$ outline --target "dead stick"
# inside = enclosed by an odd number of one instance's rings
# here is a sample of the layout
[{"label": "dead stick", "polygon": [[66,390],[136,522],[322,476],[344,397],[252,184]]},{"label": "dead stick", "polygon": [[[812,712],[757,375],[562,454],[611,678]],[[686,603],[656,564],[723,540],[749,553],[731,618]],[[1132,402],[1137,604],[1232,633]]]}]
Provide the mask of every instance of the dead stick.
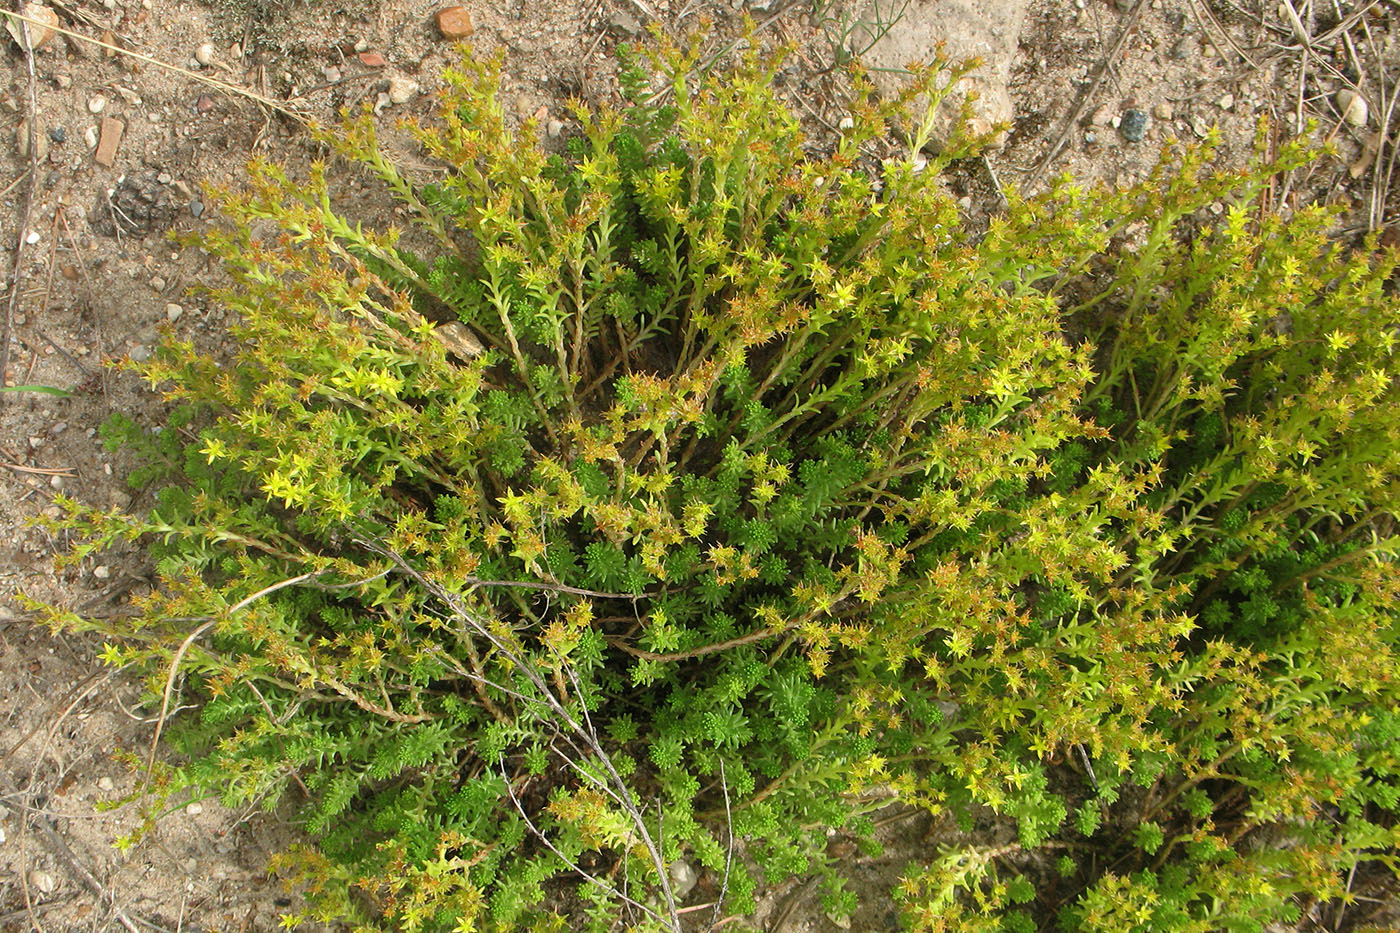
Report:
[{"label": "dead stick", "polygon": [[[4,380],[8,371],[14,318],[21,287],[24,254],[38,178],[38,145],[35,135],[39,130],[37,123],[36,77],[29,26],[32,21],[21,17],[24,21],[21,25],[22,47],[26,61],[28,80],[26,103],[26,119],[28,127],[28,152],[20,154],[29,158],[28,181],[20,214],[11,280],[11,290],[7,304],[3,337],[0,337],[0,385]],[[1,406],[5,393],[0,393]]]}]

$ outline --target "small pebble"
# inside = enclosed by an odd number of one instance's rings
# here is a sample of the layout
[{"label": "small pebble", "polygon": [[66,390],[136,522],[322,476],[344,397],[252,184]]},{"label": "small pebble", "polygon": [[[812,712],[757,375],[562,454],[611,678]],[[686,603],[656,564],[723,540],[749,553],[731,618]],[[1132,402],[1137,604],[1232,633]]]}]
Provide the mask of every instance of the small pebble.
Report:
[{"label": "small pebble", "polygon": [[464,6],[453,6],[439,10],[435,15],[435,21],[441,35],[446,39],[458,39],[468,37],[474,33],[474,26],[469,12]]},{"label": "small pebble", "polygon": [[162,291],[166,288],[167,282],[162,276],[154,276],[148,281],[151,288],[157,291]]},{"label": "small pebble", "polygon": [[169,185],[173,180],[173,176],[166,172],[162,172],[157,175],[157,183],[164,185]]},{"label": "small pebble", "polygon": [[64,74],[57,74],[54,79],[57,86],[61,89],[66,89],[70,88],[72,84],[72,80],[71,76]]},{"label": "small pebble", "polygon": [[114,782],[108,776],[104,776],[98,779],[97,784],[99,791],[106,793],[112,792],[115,788]]},{"label": "small pebble", "polygon": [[610,32],[625,37],[635,37],[641,35],[644,30],[642,25],[638,19],[630,13],[624,10],[620,10],[613,13],[607,21],[607,26]]},{"label": "small pebble", "polygon": [[1204,138],[1210,133],[1211,125],[1201,116],[1197,116],[1191,119],[1191,127],[1193,132],[1200,138]]},{"label": "small pebble", "polygon": [[182,306],[176,303],[167,303],[165,307],[165,313],[168,320],[173,323],[179,319],[182,315],[184,310]]},{"label": "small pebble", "polygon": [[110,578],[110,568],[105,565],[100,565],[93,569],[93,575],[96,579],[105,580]]},{"label": "small pebble", "polygon": [[1136,143],[1141,141],[1145,136],[1149,121],[1147,113],[1142,110],[1134,108],[1123,112],[1119,127],[1119,131],[1125,140]]},{"label": "small pebble", "polygon": [[60,421],[50,427],[48,433],[52,436],[58,436],[67,430],[68,426],[67,422]]},{"label": "small pebble", "polygon": [[361,64],[373,68],[381,68],[387,65],[387,61],[379,52],[370,52],[366,51],[359,53],[357,57]]},{"label": "small pebble", "polygon": [[215,51],[214,46],[210,43],[206,42],[199,45],[194,52],[194,58],[199,65],[206,67],[212,65],[215,59]]},{"label": "small pebble", "polygon": [[204,211],[204,207],[203,202],[196,200],[190,202],[189,207],[190,214],[195,218],[199,218]]},{"label": "small pebble", "polygon": [[95,148],[99,140],[97,126],[89,126],[84,133],[84,140],[88,148]]},{"label": "small pebble", "polygon": [[1217,104],[1222,110],[1230,110],[1234,107],[1235,99],[1233,95],[1228,92],[1218,99]]},{"label": "small pebble", "polygon": [[128,352],[128,358],[134,362],[143,362],[149,359],[151,355],[151,349],[144,345],[136,345]]},{"label": "small pebble", "polygon": [[1352,126],[1359,127],[1367,125],[1369,116],[1369,109],[1366,100],[1360,95],[1348,88],[1345,88],[1337,92],[1335,100],[1345,122]]},{"label": "small pebble", "polygon": [[202,804],[196,802],[188,804],[187,810],[188,814],[196,816],[202,814],[203,810]]},{"label": "small pebble", "polygon": [[25,2],[19,8],[22,14],[35,21],[23,25],[19,20],[7,20],[5,24],[7,31],[21,49],[27,48],[36,51],[50,43],[57,34],[56,29],[61,23],[60,19],[54,11],[44,4]]},{"label": "small pebble", "polygon": [[64,477],[56,474],[50,477],[49,485],[56,490],[60,490],[64,488]]},{"label": "small pebble", "polygon": [[564,126],[563,122],[557,119],[551,119],[547,125],[547,132],[550,137],[559,137],[562,133]]},{"label": "small pebble", "polygon": [[1105,104],[1095,109],[1092,114],[1090,120],[1091,125],[1100,127],[1109,125],[1112,118],[1110,105]]},{"label": "small pebble", "polygon": [[45,442],[44,438],[36,436],[30,436],[28,440],[29,447],[36,450],[42,448]]},{"label": "small pebble", "polygon": [[59,126],[49,128],[48,133],[49,138],[55,143],[60,144],[64,143],[66,139],[66,128]]},{"label": "small pebble", "polygon": [[126,104],[133,106],[140,105],[142,101],[140,97],[134,90],[118,85],[116,88],[118,94]]},{"label": "small pebble", "polygon": [[414,81],[405,77],[395,75],[389,79],[387,92],[391,103],[396,104],[404,104],[413,98],[419,91],[419,85]]},{"label": "small pebble", "polygon": [[850,116],[845,116],[838,122],[838,128],[843,132],[853,129],[854,125],[854,119]]},{"label": "small pebble", "polygon": [[29,872],[28,879],[30,888],[43,895],[51,894],[57,888],[57,882],[53,874],[35,869]]},{"label": "small pebble", "polygon": [[1097,143],[1097,134],[1092,130],[1084,132],[1084,142],[1089,145],[1093,145]]},{"label": "small pebble", "polygon": [[673,892],[677,898],[684,898],[697,884],[699,876],[695,868],[688,862],[684,860],[678,860],[671,865],[668,872]]},{"label": "small pebble", "polygon": [[39,243],[41,239],[41,235],[36,231],[30,231],[25,238],[25,243],[29,245],[35,245]]},{"label": "small pebble", "polygon": [[1164,102],[1154,105],[1152,113],[1156,119],[1164,121],[1170,121],[1173,117],[1174,113],[1174,109],[1171,103],[1167,102]]},{"label": "small pebble", "polygon": [[195,104],[195,109],[197,113],[206,113],[214,107],[214,102],[213,98],[206,94],[201,94],[198,98]]},{"label": "small pebble", "polygon": [[106,98],[100,95],[95,95],[87,101],[87,107],[90,113],[95,114],[101,113],[105,108],[107,103]]}]

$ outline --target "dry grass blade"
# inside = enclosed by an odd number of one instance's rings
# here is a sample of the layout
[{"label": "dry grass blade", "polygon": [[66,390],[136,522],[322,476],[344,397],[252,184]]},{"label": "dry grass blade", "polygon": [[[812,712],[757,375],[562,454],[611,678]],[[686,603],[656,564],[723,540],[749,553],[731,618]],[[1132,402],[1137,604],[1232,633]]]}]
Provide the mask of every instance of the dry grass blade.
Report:
[{"label": "dry grass blade", "polygon": [[51,468],[29,467],[17,463],[3,462],[0,465],[17,472],[39,475],[72,477],[76,475],[72,468]]},{"label": "dry grass blade", "polygon": [[47,24],[11,11],[4,11],[4,15],[32,25],[40,25],[57,33],[98,47],[117,55],[124,56],[189,78],[195,81],[236,96],[240,96],[273,110],[303,122],[307,119],[306,115],[293,107],[287,102],[274,99],[245,88],[171,64],[149,55],[125,49],[62,27]]}]

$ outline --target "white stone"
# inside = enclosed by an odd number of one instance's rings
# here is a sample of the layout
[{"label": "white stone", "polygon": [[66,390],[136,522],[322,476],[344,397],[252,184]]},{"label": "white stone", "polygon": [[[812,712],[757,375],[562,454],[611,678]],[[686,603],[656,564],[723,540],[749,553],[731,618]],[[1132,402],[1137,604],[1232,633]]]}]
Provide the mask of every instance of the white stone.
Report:
[{"label": "white stone", "polygon": [[1365,126],[1369,118],[1369,108],[1366,99],[1347,87],[1337,92],[1335,99],[1337,107],[1346,123],[1358,127]]},{"label": "white stone", "polygon": [[107,104],[106,98],[100,95],[95,95],[87,101],[87,108],[91,114],[99,114],[104,110]]},{"label": "white stone", "polygon": [[693,866],[684,860],[679,860],[671,864],[669,871],[670,880],[673,894],[678,898],[684,898],[693,890],[698,880],[698,874]]},{"label": "white stone", "polygon": [[98,779],[97,784],[99,791],[106,793],[112,792],[115,788],[114,782],[112,781],[110,777],[104,776]]},{"label": "white stone", "polygon": [[176,303],[167,303],[165,307],[165,313],[168,320],[173,323],[180,318],[184,310],[182,306]]},{"label": "white stone", "polygon": [[57,882],[53,874],[35,868],[28,873],[28,880],[30,888],[43,895],[51,894],[57,888]]},{"label": "white stone", "polygon": [[93,575],[96,579],[105,580],[110,578],[110,568],[105,565],[100,565],[93,569]]},{"label": "white stone", "polygon": [[194,52],[194,58],[199,65],[206,67],[212,65],[215,59],[215,47],[210,43],[206,42],[199,45]]},{"label": "white stone", "polygon": [[97,146],[99,139],[99,134],[97,126],[90,126],[84,132],[84,140],[88,148],[92,149]]},{"label": "white stone", "polygon": [[403,104],[412,99],[419,91],[418,83],[408,78],[396,75],[389,79],[387,91],[389,99],[392,104]]},{"label": "white stone", "polygon": [[195,816],[202,814],[203,810],[202,804],[195,802],[191,802],[186,809],[190,815]]}]

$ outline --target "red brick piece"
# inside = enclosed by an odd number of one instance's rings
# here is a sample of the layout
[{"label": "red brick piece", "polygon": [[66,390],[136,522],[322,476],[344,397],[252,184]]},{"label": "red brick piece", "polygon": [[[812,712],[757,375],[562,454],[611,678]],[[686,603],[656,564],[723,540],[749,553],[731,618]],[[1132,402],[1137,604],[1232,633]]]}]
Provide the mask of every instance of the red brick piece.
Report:
[{"label": "red brick piece", "polygon": [[126,126],[123,121],[110,116],[103,118],[100,127],[99,141],[95,153],[94,158],[97,163],[106,167],[112,167],[115,162],[116,153]]},{"label": "red brick piece", "polygon": [[435,16],[437,27],[444,38],[449,40],[465,38],[474,34],[474,27],[468,10],[462,6],[453,6],[439,10]]}]

